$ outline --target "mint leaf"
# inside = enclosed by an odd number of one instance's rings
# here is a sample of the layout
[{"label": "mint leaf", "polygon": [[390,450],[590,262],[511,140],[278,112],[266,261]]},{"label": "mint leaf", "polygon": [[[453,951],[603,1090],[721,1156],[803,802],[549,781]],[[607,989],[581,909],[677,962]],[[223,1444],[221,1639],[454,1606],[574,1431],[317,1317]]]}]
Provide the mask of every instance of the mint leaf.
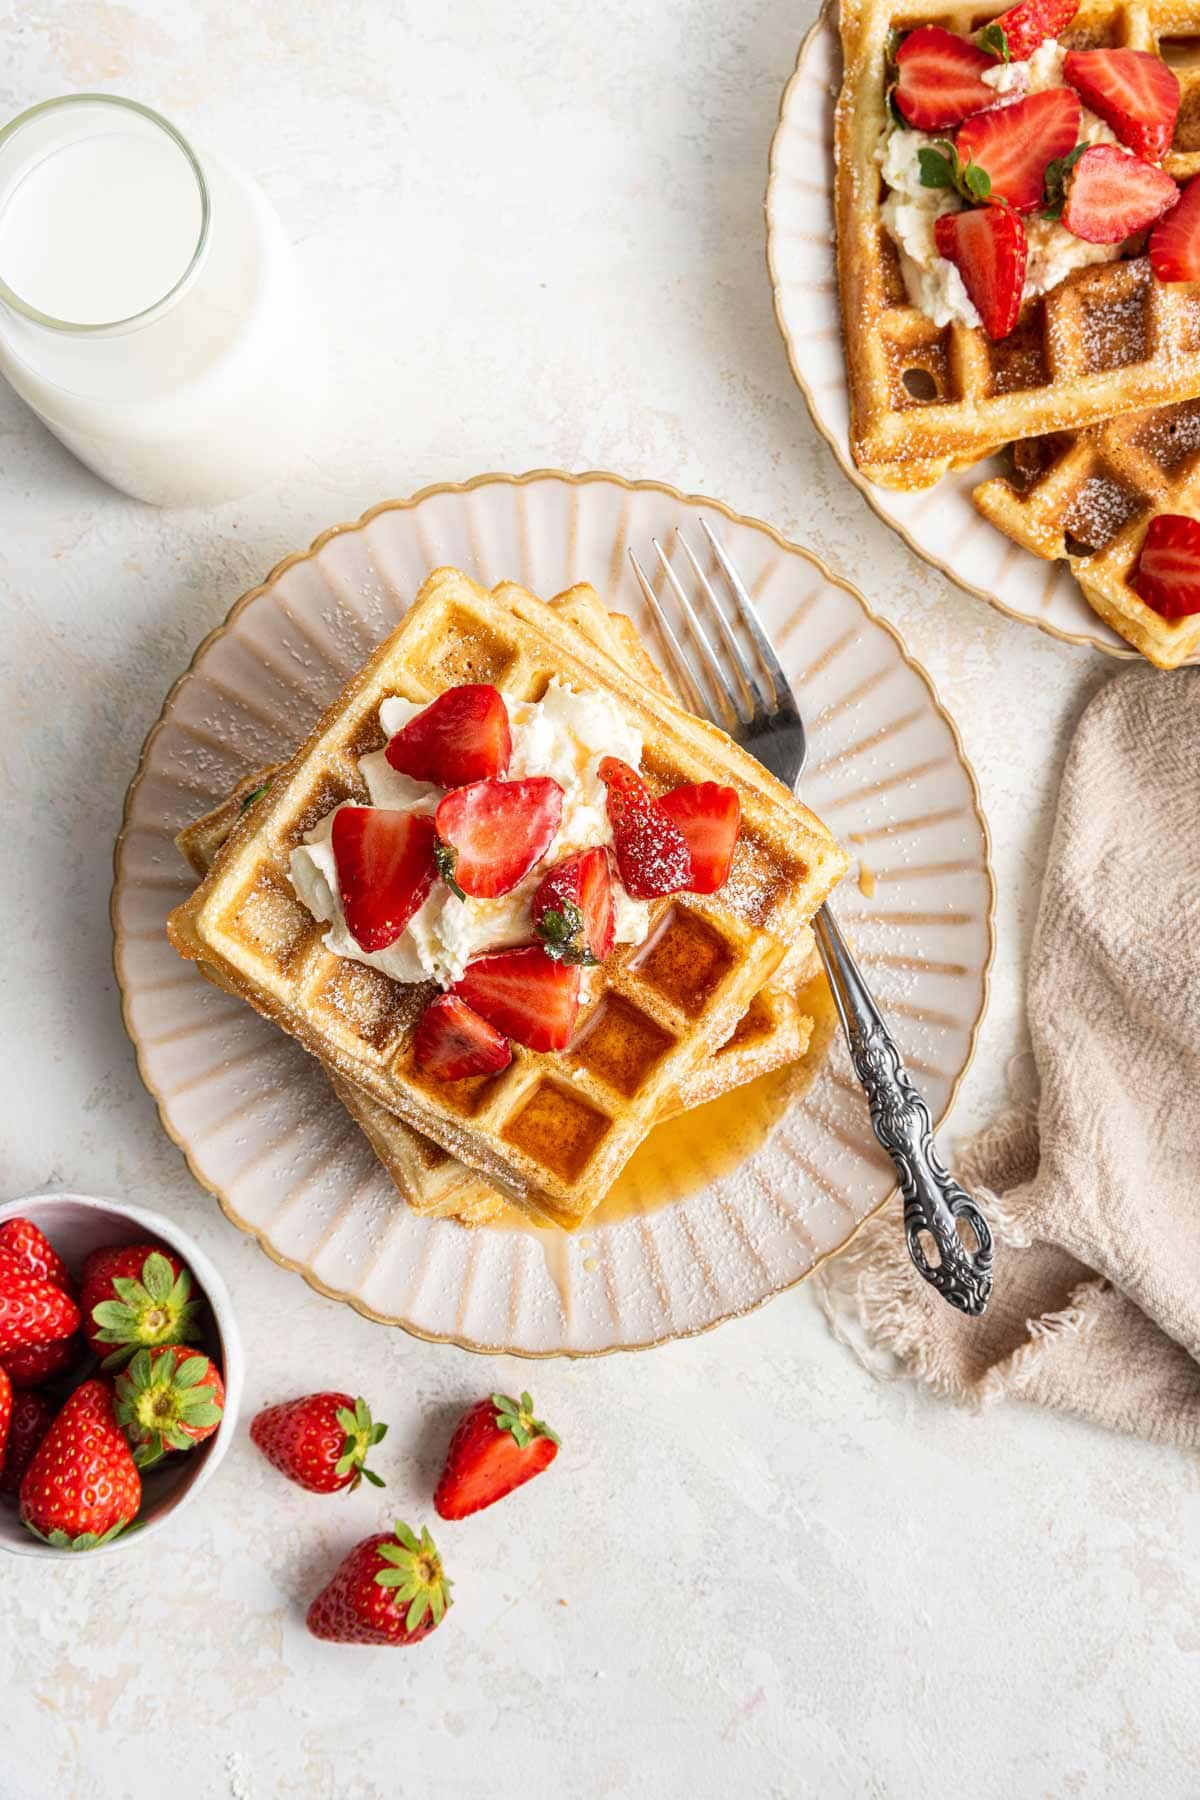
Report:
[{"label": "mint leaf", "polygon": [[1071,171],[1089,147],[1086,143],[1080,143],[1067,157],[1051,161],[1046,168],[1044,178],[1044,205],[1041,217],[1056,222],[1061,216],[1065,202],[1067,181]]},{"label": "mint leaf", "polygon": [[1001,58],[1006,65],[1010,62],[1010,53],[1007,36],[1002,26],[996,21],[982,29],[978,35],[978,41],[981,48]]},{"label": "mint leaf", "polygon": [[921,185],[928,188],[957,188],[958,158],[953,145],[947,141],[941,141],[930,147],[922,147],[918,152]]}]

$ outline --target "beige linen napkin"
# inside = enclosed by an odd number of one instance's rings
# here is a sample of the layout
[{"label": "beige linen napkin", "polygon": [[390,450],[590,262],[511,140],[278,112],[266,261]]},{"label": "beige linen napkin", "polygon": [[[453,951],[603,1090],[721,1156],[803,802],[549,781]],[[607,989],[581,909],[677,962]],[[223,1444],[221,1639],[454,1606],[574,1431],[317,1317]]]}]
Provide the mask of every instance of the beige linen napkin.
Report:
[{"label": "beige linen napkin", "polygon": [[863,1358],[878,1369],[882,1360],[945,1394],[982,1406],[1015,1395],[1155,1440],[1200,1444],[1200,669],[1167,675],[1148,669],[1119,675],[1088,705],[1069,753],[1031,957],[1027,1010],[1041,1094],[1036,1106],[1012,1109],[956,1159],[956,1175],[976,1194],[996,1234],[995,1284],[986,1317],[972,1322],[948,1307],[911,1269],[893,1201],[818,1278],[828,1314],[839,1333],[866,1346]]}]

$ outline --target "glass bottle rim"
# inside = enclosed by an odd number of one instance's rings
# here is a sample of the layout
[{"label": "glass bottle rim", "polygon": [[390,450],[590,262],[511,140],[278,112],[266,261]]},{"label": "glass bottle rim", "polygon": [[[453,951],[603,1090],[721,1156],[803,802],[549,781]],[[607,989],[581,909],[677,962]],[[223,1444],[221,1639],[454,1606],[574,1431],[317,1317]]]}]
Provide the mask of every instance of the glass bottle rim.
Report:
[{"label": "glass bottle rim", "polygon": [[163,131],[183,154],[197,182],[201,213],[197,242],[186,266],[172,287],[149,307],[121,319],[91,323],[63,320],[34,306],[19,295],[0,277],[0,300],[17,313],[43,328],[76,336],[114,335],[149,324],[176,302],[191,285],[206,255],[211,227],[211,200],[208,185],[198,157],[182,134],[161,114],[140,102],[111,94],[88,92],[55,97],[24,110],[0,130],[0,153],[28,124],[52,111],[85,104],[122,108],[141,116]]}]

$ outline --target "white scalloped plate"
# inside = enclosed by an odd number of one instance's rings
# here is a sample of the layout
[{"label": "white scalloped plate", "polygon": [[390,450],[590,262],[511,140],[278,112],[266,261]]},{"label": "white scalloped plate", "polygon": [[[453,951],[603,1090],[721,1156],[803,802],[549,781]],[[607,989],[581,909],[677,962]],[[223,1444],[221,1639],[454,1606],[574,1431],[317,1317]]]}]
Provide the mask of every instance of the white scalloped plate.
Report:
[{"label": "white scalloped plate", "polygon": [[970,499],[974,486],[1001,468],[998,457],[948,475],[930,489],[909,494],[872,486],[855,468],[849,448],[849,397],[842,343],[835,254],[833,115],[841,74],[841,48],[832,13],[827,6],[801,46],[797,67],[783,95],[778,126],[772,143],[766,200],[768,261],[777,315],[792,369],[816,425],[833,450],[844,471],[879,516],[921,557],[1009,616],[1034,624],[1053,637],[1127,659],[1139,654],[1092,612],[1065,561],[1043,562],[1015,544],[980,515]]},{"label": "white scalloped plate", "polygon": [[[977,790],[953,725],[891,627],[874,618],[854,590],[765,526],[657,484],[543,472],[436,489],[376,509],[281,564],[206,641],[167,699],[128,794],[113,895],[116,970],[143,1077],[198,1180],[217,1196],[230,1219],[320,1291],[424,1337],[525,1355],[590,1354],[649,1345],[710,1327],[802,1279],[886,1199],[894,1183],[842,1054],[833,1054],[801,1099],[781,1097],[744,1096],[734,1116],[739,1131],[761,1113],[763,1142],[743,1159],[730,1151],[730,1113],[694,1112],[665,1158],[644,1160],[631,1192],[652,1208],[599,1215],[579,1237],[417,1219],[403,1205],[311,1058],[245,1006],[212,987],[167,945],[163,921],[191,884],[173,835],[251,770],[290,751],[351,673],[392,627],[432,566],[455,563],[488,585],[508,576],[547,596],[585,577],[649,630],[625,554],[706,513],[715,520],[756,593],[811,724],[812,755],[803,795],[866,860],[870,872],[840,888],[837,903],[936,1117],[944,1117],[970,1059],[987,992],[993,887]],[[690,1193],[655,1209],[666,1181]]]}]

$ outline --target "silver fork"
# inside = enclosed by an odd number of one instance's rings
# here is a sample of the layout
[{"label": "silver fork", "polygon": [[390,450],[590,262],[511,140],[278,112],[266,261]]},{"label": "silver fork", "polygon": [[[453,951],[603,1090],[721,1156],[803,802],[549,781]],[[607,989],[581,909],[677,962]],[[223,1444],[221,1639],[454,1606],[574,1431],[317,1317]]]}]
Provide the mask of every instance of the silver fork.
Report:
[{"label": "silver fork", "polygon": [[[948,1173],[935,1151],[931,1117],[829,908],[824,904],[811,921],[856,1073],[867,1097],[874,1135],[893,1161],[904,1203],[904,1230],[910,1258],[921,1275],[953,1306],[970,1316],[984,1313],[992,1285],[993,1244],[989,1227],[976,1204]],[[725,658],[724,662],[658,540],[651,540],[666,583],[684,617],[708,694],[703,691],[672,623],[631,547],[629,554],[635,576],[661,630],[686,706],[711,718],[792,790],[807,760],[807,737],[797,701],[744,583],[725,548],[705,520],[699,521],[732,597],[734,613],[754,646],[757,669],[748,657],[698,559],[680,530],[675,536],[690,565]],[[974,1249],[959,1235],[960,1220],[974,1237]],[[936,1262],[926,1253],[926,1238],[936,1246]]]}]

